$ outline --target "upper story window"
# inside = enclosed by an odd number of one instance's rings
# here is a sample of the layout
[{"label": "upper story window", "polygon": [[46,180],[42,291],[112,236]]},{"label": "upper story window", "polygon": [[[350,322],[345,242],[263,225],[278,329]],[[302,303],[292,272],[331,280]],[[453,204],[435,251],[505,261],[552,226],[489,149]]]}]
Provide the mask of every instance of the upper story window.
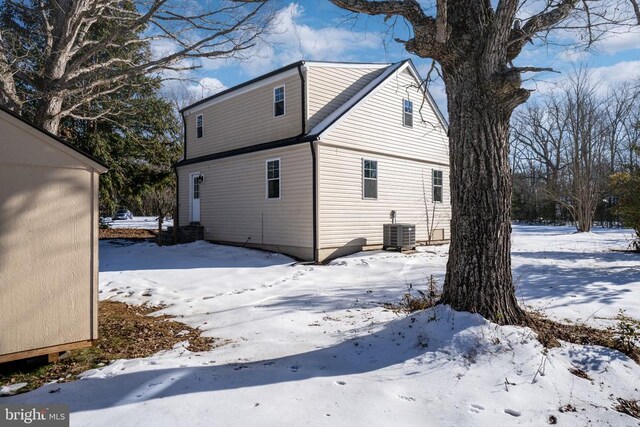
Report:
[{"label": "upper story window", "polygon": [[409,127],[413,127],[413,102],[409,100],[405,99],[403,99],[403,125]]},{"label": "upper story window", "polygon": [[201,114],[196,117],[196,132],[197,138],[202,138],[203,136],[203,115]]},{"label": "upper story window", "polygon": [[432,170],[432,180],[433,202],[443,202],[443,172],[440,170]]},{"label": "upper story window", "polygon": [[280,199],[280,159],[266,160],[266,181],[267,199]]},{"label": "upper story window", "polygon": [[371,160],[363,159],[363,198],[368,199],[377,199],[378,193],[378,172],[378,162],[375,160]]},{"label": "upper story window", "polygon": [[280,87],[274,88],[274,117],[282,116],[285,115],[285,85]]}]

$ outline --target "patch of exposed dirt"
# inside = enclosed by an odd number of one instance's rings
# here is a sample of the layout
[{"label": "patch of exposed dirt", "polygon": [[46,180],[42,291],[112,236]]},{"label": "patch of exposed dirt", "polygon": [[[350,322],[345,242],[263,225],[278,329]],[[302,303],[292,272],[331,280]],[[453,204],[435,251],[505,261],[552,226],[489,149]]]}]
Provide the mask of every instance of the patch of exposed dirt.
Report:
[{"label": "patch of exposed dirt", "polygon": [[59,362],[47,363],[47,357],[0,364],[0,385],[8,385],[26,382],[28,385],[18,391],[25,392],[39,387],[51,381],[66,382],[75,380],[78,374],[107,364],[114,360],[147,357],[163,350],[171,350],[177,343],[188,341],[188,350],[194,352],[207,351],[229,343],[226,341],[202,336],[199,330],[174,320],[169,315],[153,316],[149,315],[163,308],[155,306],[135,306],[113,301],[102,301],[99,305],[99,337],[95,342],[93,347],[70,351]]},{"label": "patch of exposed dirt", "polygon": [[99,229],[99,239],[131,239],[135,240],[150,239],[156,238],[157,234],[157,230],[142,229],[114,228],[109,228],[105,229]]}]

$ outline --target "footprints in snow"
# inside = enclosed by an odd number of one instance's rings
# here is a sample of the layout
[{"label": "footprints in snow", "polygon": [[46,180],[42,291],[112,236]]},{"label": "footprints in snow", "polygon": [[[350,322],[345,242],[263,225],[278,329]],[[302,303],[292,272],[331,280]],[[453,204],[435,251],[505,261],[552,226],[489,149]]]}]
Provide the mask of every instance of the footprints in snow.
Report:
[{"label": "footprints in snow", "polygon": [[[479,404],[473,404],[469,405],[469,412],[477,414],[480,413],[485,410],[485,407]],[[507,408],[508,409],[504,409],[504,413],[510,415],[514,417],[519,417],[521,416],[521,412],[516,410]]]},{"label": "footprints in snow", "polygon": [[482,405],[476,404],[471,404],[470,407],[469,412],[474,413],[479,413],[485,409]]}]

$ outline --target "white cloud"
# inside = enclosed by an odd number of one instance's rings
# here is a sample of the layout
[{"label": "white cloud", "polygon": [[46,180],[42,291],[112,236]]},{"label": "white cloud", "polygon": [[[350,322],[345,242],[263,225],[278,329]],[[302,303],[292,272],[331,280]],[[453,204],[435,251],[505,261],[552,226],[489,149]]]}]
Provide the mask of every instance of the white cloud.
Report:
[{"label": "white cloud", "polygon": [[613,88],[631,80],[640,78],[640,60],[636,60],[634,61],[623,61],[610,66],[595,67],[591,69],[593,74],[594,81],[601,84],[606,88]]},{"label": "white cloud", "polygon": [[612,31],[605,36],[595,47],[600,51],[609,54],[613,54],[627,50],[636,49],[640,49],[640,27],[622,27]]},{"label": "white cloud", "polygon": [[198,80],[168,80],[164,82],[162,89],[163,95],[168,99],[175,103],[178,109],[182,108],[214,94],[222,91],[228,88],[221,81],[215,78],[206,77]]},{"label": "white cloud", "polygon": [[[609,66],[588,67],[588,71],[593,84],[596,85],[597,92],[603,96],[611,89],[618,87],[623,84],[640,78],[640,60],[635,61],[622,61]],[[527,82],[526,87],[535,90],[534,94],[543,94],[552,93],[561,89],[564,83],[566,83],[573,71],[569,69],[564,71],[560,74],[545,74],[543,78],[537,78]]]},{"label": "white cloud", "polygon": [[364,50],[381,48],[381,34],[361,32],[327,26],[318,28],[299,23],[305,12],[303,7],[297,3],[292,3],[278,11],[266,37],[247,54],[247,59],[241,60],[236,59],[224,60],[203,60],[204,69],[211,70],[226,66],[238,66],[245,73],[250,76],[256,76],[283,65],[302,59],[312,60],[357,61]]},{"label": "white cloud", "polygon": [[208,77],[203,78],[199,81],[191,84],[186,88],[190,97],[198,98],[201,99],[222,91],[228,88],[219,79]]}]

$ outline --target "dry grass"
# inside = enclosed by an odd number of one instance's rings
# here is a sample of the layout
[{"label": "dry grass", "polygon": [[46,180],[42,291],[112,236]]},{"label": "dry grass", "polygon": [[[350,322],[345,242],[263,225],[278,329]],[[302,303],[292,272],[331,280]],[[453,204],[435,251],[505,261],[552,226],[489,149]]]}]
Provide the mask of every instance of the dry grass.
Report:
[{"label": "dry grass", "polygon": [[157,230],[141,229],[113,228],[109,228],[105,229],[99,229],[99,239],[128,239],[137,240],[152,239],[156,238],[157,234]]},{"label": "dry grass", "polygon": [[212,338],[200,336],[199,330],[174,320],[169,316],[148,316],[162,307],[142,306],[134,306],[118,302],[102,301],[99,306],[99,336],[93,347],[68,352],[68,356],[55,363],[46,363],[46,357],[37,359],[7,363],[0,366],[0,385],[7,385],[25,382],[29,384],[19,392],[29,391],[51,381],[66,382],[75,380],[80,373],[109,363],[114,360],[147,357],[163,350],[171,350],[178,342],[189,341],[188,350],[195,352],[212,350],[210,349],[227,343]]},{"label": "dry grass", "polygon": [[587,326],[583,324],[565,324],[554,321],[537,312],[528,312],[529,325],[538,335],[538,340],[546,347],[551,348],[560,346],[559,340],[581,345],[597,345],[617,350],[625,354],[640,365],[640,348],[636,346],[630,345],[619,337],[619,333],[614,328],[604,329],[599,329]]},{"label": "dry grass", "polygon": [[617,398],[617,404],[613,407],[617,411],[626,414],[637,419],[640,419],[640,405],[638,400],[628,400],[621,398]]},{"label": "dry grass", "polygon": [[386,303],[382,305],[388,309],[395,312],[411,313],[427,309],[435,306],[439,301],[441,294],[439,291],[437,283],[433,276],[430,277],[427,284],[427,288],[426,292],[414,288],[410,285],[404,294],[400,302],[394,303]]}]

